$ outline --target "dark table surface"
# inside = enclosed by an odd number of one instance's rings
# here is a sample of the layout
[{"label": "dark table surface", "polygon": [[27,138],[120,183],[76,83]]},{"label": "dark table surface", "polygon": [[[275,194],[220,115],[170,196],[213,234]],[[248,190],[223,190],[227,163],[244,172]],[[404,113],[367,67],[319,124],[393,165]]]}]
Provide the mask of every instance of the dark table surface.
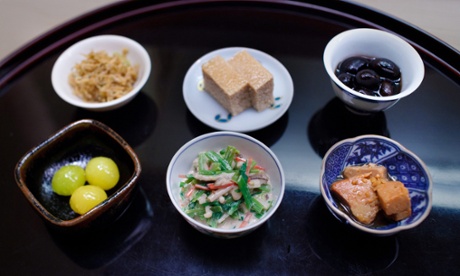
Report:
[{"label": "dark table surface", "polygon": [[[305,3],[282,1],[188,1],[177,3],[153,4],[147,1],[130,1],[115,4],[84,15],[59,27],[22,48],[0,63],[0,234],[0,275],[98,275],[102,274],[171,275],[232,275],[253,274],[298,275],[377,274],[454,275],[460,271],[460,94],[460,53],[418,29],[371,10],[345,2],[333,1]],[[294,84],[294,98],[290,109],[274,124],[249,134],[267,144],[277,155],[285,169],[286,189],[284,200],[275,215],[259,229],[245,237],[231,240],[216,239],[203,235],[188,225],[171,204],[166,191],[165,175],[168,163],[179,147],[197,135],[214,131],[197,120],[187,109],[182,96],[182,83],[186,72],[196,59],[211,51],[231,46],[242,46],[258,49],[278,59],[291,74]],[[22,155],[65,125],[82,118],[97,119],[114,129],[134,148],[142,163],[143,171],[133,203],[123,216],[104,232],[82,238],[70,237],[50,231],[30,206],[15,183],[13,173],[15,165]],[[428,218],[416,228],[388,237],[374,237],[349,228],[331,216],[319,192],[319,175],[323,153],[334,143],[342,139],[368,133],[385,135],[401,143],[420,157],[428,166],[434,181],[433,208]],[[341,31],[359,27],[377,28],[399,34],[418,50],[425,62],[426,74],[423,83],[416,92],[387,111],[369,116],[358,116],[348,112],[334,96],[328,77],[322,63],[322,53],[327,42]],[[50,80],[51,69],[59,54],[74,42],[97,34],[116,34],[133,38],[146,47],[152,59],[152,70],[149,80],[138,96],[126,106],[114,111],[95,113],[75,108],[62,101],[54,92]]]}]

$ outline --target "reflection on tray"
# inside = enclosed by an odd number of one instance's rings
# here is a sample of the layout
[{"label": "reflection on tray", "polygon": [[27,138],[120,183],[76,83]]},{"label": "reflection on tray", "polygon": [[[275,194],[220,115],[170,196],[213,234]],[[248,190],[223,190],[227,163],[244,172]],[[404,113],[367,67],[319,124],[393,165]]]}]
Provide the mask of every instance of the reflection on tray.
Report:
[{"label": "reflection on tray", "polygon": [[381,112],[365,115],[359,115],[350,111],[337,97],[327,103],[325,107],[317,112],[312,118],[307,129],[309,139],[312,146],[317,153],[321,156],[322,158],[332,145],[341,140],[367,134],[376,134],[388,137],[390,137],[387,127],[385,114]]},{"label": "reflection on tray", "polygon": [[[182,250],[192,251],[197,259],[208,260],[212,260],[214,267],[220,267],[229,274],[234,274],[236,266],[235,264],[244,267],[256,267],[260,261],[258,257],[264,252],[267,237],[269,236],[270,220],[269,220],[251,233],[245,236],[234,239],[221,239],[202,234],[194,229],[183,219],[180,226],[179,234],[183,241]],[[226,252],[238,252],[238,254],[227,255]]]},{"label": "reflection on tray", "polygon": [[[266,127],[252,132],[247,132],[247,134],[262,142],[269,147],[278,141],[279,138],[281,138],[285,131],[289,120],[288,113],[287,111],[285,114],[280,117],[277,121]],[[188,127],[190,131],[195,137],[206,133],[213,132],[218,130],[212,128],[206,125],[200,121],[189,111],[187,111],[186,117]]]},{"label": "reflection on tray", "polygon": [[77,109],[74,116],[74,120],[85,119],[89,117],[102,122],[107,125],[124,138],[131,147],[135,147],[145,141],[153,131],[155,127],[157,119],[157,108],[154,101],[141,91],[131,102],[120,108],[115,110],[103,112],[93,112],[82,109]]},{"label": "reflection on tray", "polygon": [[131,204],[122,216],[114,223],[104,228],[89,232],[79,236],[71,236],[57,232],[49,228],[50,235],[59,248],[75,262],[82,267],[90,269],[98,268],[106,265],[114,261],[142,239],[151,227],[153,214],[152,207],[141,187],[135,194]]},{"label": "reflection on tray", "polygon": [[307,232],[309,243],[312,250],[317,256],[327,264],[332,267],[347,274],[356,275],[368,275],[385,269],[392,265],[398,256],[399,250],[399,243],[395,236],[383,237],[379,237],[371,235],[363,235],[363,233],[340,221],[330,214],[325,203],[320,195],[310,204],[307,220],[309,221]]}]

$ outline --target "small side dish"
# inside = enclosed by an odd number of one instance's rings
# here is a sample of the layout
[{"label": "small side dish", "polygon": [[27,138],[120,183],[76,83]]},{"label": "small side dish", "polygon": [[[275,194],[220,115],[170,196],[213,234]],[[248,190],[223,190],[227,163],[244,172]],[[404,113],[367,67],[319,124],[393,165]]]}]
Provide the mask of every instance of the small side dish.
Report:
[{"label": "small side dish", "polygon": [[119,179],[119,169],[115,162],[110,158],[101,156],[90,159],[85,168],[75,165],[66,165],[58,169],[51,179],[51,187],[54,192],[61,196],[70,196],[69,204],[72,210],[76,213],[81,215],[86,213],[102,202],[107,198],[106,190],[109,190],[117,184]]},{"label": "small side dish", "polygon": [[[44,221],[52,228],[65,233],[81,233],[107,227],[120,218],[131,204],[141,171],[141,164],[135,152],[123,138],[106,125],[96,120],[85,119],[74,122],[57,131],[50,137],[28,151],[17,163],[14,176],[18,186],[31,206]],[[71,197],[78,198],[83,197],[89,193],[100,198],[106,198],[99,204],[91,205],[90,211],[84,212],[79,206],[76,212],[72,206]],[[70,172],[70,179],[65,175]],[[110,158],[113,162],[106,162]],[[116,170],[111,166],[115,164]]]},{"label": "small side dish", "polygon": [[183,175],[180,184],[181,203],[186,214],[195,219],[212,227],[228,229],[241,228],[253,223],[262,217],[272,206],[273,198],[269,176],[253,159],[244,157],[236,147],[230,145],[218,151],[211,150],[199,153],[191,165],[192,169],[187,175]]},{"label": "small side dish", "polygon": [[[183,94],[184,100],[190,112],[199,120],[203,123],[215,129],[229,131],[245,132],[254,131],[265,127],[277,121],[288,109],[292,101],[294,92],[293,81],[286,68],[278,60],[264,52],[254,49],[243,47],[230,47],[212,51],[198,58],[189,68],[184,78],[183,85]],[[217,101],[204,90],[204,78],[202,70],[202,66],[216,56],[220,56],[227,61],[231,59],[238,53],[244,51],[248,53],[272,74],[274,80],[273,87],[273,96],[275,101],[273,105],[263,111],[258,111],[254,108],[249,108],[235,116],[230,113]]]},{"label": "small side dish", "polygon": [[420,225],[428,216],[432,207],[432,179],[427,167],[420,158],[399,143],[387,137],[376,135],[363,135],[339,141],[330,148],[325,155],[322,162],[320,180],[320,190],[327,207],[334,216],[341,221],[361,231],[380,236],[388,236]]},{"label": "small side dish", "polygon": [[254,58],[246,51],[244,50],[237,53],[227,61],[222,57],[217,55],[201,66],[204,80],[204,89],[212,96],[228,111],[234,116],[253,106],[259,112],[264,110],[271,106],[274,102],[273,90],[274,86],[272,74],[265,68]]},{"label": "small side dish", "polygon": [[259,228],[274,215],[280,205],[284,195],[285,185],[284,171],[280,162],[274,153],[264,144],[251,136],[236,132],[221,131],[203,134],[190,140],[177,150],[170,162],[166,174],[166,188],[172,203],[180,215],[194,228],[204,234],[219,238],[235,238],[244,236]]},{"label": "small side dish", "polygon": [[[394,221],[399,221],[409,217],[412,213],[409,192],[402,182],[393,180],[388,174],[386,167],[376,164],[370,163],[359,166],[347,166],[342,173],[342,177],[331,185],[331,191],[351,214],[354,217],[360,222],[364,224],[371,224],[375,222],[378,215],[381,210],[387,219]],[[381,223],[386,223],[382,218]]]},{"label": "small side dish", "polygon": [[131,101],[141,90],[148,80],[151,69],[150,55],[144,47],[136,41],[127,37],[116,35],[98,35],[78,41],[63,52],[56,61],[52,69],[51,76],[52,86],[59,97],[66,102],[76,107],[99,112],[112,110],[123,106]]},{"label": "small side dish", "polygon": [[[415,48],[405,40],[390,32],[367,28],[358,28],[344,31],[333,37],[324,48],[323,60],[326,71],[330,78],[334,93],[352,112],[363,114],[385,111],[395,105],[399,100],[407,97],[417,90],[424,78],[425,70],[423,61]],[[340,76],[336,74],[337,67],[347,64],[352,66],[351,74],[344,74]]]},{"label": "small side dish", "polygon": [[399,94],[401,90],[401,81],[402,83],[400,68],[391,60],[384,58],[361,56],[353,56],[344,60],[337,66],[336,73],[339,80],[346,85],[362,94],[383,97]]},{"label": "small side dish", "polygon": [[133,88],[138,76],[139,65],[132,65],[127,57],[129,50],[125,47],[121,52],[117,52],[110,54],[104,50],[98,51],[92,51],[85,55],[85,59],[74,65],[68,79],[74,93],[83,100],[89,102],[107,102],[117,99],[130,92]]}]

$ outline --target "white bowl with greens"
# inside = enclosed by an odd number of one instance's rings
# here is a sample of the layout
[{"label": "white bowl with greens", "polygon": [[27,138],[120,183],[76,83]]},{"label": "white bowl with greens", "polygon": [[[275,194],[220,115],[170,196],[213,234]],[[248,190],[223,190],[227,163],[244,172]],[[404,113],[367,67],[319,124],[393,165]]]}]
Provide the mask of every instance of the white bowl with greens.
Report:
[{"label": "white bowl with greens", "polygon": [[258,228],[274,214],[282,200],[285,188],[285,179],[283,169],[277,157],[266,145],[250,136],[234,132],[220,131],[202,135],[191,140],[181,147],[173,157],[168,167],[166,179],[168,193],[173,204],[180,214],[195,228],[202,233],[221,238],[236,238],[247,234]]}]

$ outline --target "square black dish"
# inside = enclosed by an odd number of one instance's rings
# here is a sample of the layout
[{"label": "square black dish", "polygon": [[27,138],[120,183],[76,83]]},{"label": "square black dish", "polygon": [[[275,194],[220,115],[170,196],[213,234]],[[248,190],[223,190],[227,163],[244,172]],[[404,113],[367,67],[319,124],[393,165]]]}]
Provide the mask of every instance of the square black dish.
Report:
[{"label": "square black dish", "polygon": [[[50,225],[59,228],[74,230],[87,229],[91,227],[101,227],[116,220],[129,205],[137,181],[141,171],[140,163],[134,151],[120,136],[107,126],[95,120],[81,120],[70,124],[59,131],[24,155],[16,165],[15,180],[29,202],[44,220]],[[85,214],[79,215],[70,208],[68,196],[57,195],[51,188],[51,181],[54,174],[61,166],[72,164],[84,167],[89,160],[97,156],[103,156],[111,158],[117,164],[120,174],[120,178],[116,186],[107,191],[108,198]]]}]

